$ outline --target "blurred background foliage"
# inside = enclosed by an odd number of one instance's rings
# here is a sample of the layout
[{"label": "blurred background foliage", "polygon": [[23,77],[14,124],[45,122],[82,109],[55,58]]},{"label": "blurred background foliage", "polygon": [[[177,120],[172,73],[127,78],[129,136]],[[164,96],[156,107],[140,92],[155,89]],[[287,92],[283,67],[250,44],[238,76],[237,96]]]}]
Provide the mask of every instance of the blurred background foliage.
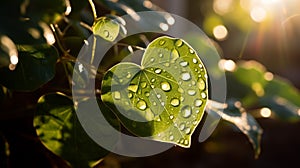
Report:
[{"label": "blurred background foliage", "polygon": [[[282,167],[293,164],[298,165],[298,160],[300,148],[299,121],[300,109],[300,80],[299,75],[300,49],[298,45],[300,37],[300,2],[296,0],[169,0],[162,1],[125,0],[94,0],[95,8],[99,17],[104,15],[108,18],[115,19],[117,15],[128,14],[134,17],[135,11],[156,10],[162,10],[182,16],[197,24],[211,39],[222,58],[217,67],[226,71],[228,100],[232,112],[242,105],[248,114],[253,116],[264,130],[261,139],[261,156],[254,160],[250,142],[240,132],[239,128],[222,121],[207,142],[199,143],[195,137],[191,149],[184,149],[175,147],[159,155],[142,158],[131,158],[110,154],[104,158],[102,162],[85,163],[77,166],[114,167],[215,167],[225,166],[238,167]],[[61,152],[57,146],[51,147],[54,143],[61,143],[60,138],[55,136],[65,135],[67,140],[71,130],[78,128],[68,122],[62,124],[57,134],[52,132],[49,143],[42,143],[36,133],[47,119],[38,119],[33,127],[34,113],[40,114],[40,108],[56,117],[72,121],[75,117],[68,118],[64,115],[56,115],[58,109],[65,109],[69,112],[73,112],[73,106],[69,99],[71,95],[70,82],[72,72],[81,73],[79,65],[73,64],[85,39],[91,35],[94,16],[88,0],[2,0],[0,8],[0,85],[0,167],[69,167],[77,157],[71,158],[68,154]],[[106,57],[99,75],[131,53],[127,45],[110,50],[107,55],[116,55],[111,59]],[[146,43],[158,36],[151,33],[125,38],[121,43],[136,46],[145,47]],[[80,158],[85,161],[96,160],[92,154],[92,158]],[[42,98],[46,95],[49,102],[45,103]],[[108,152],[104,151],[98,155],[101,157]],[[65,158],[69,163],[59,157],[55,153]],[[52,94],[59,91],[64,94]],[[53,129],[50,124],[48,132]],[[85,82],[85,78],[77,80]],[[55,103],[55,99],[62,101]],[[228,115],[235,115],[229,111]],[[69,151],[72,146],[64,150]]]}]

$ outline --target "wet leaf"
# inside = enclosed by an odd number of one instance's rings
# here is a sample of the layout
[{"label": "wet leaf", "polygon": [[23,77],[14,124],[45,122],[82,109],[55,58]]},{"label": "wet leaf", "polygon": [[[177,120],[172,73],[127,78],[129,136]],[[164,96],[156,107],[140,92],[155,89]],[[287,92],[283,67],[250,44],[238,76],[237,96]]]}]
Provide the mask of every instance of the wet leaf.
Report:
[{"label": "wet leaf", "polygon": [[10,70],[8,67],[0,68],[0,75],[1,73],[0,83],[4,86],[8,88],[13,90],[24,91],[30,91],[34,90],[38,88],[49,81],[54,77],[55,73],[55,65],[58,58],[58,54],[56,48],[52,46],[48,45],[40,45],[34,46],[28,45],[19,45],[17,46],[19,53],[19,57],[18,55],[19,61],[14,70]]},{"label": "wet leaf", "polygon": [[99,17],[101,18],[97,18],[97,19],[94,23],[92,29],[94,34],[99,36],[108,41],[112,41],[111,42],[115,40],[119,34],[120,29],[120,25],[116,22],[115,21],[110,19],[106,17]]},{"label": "wet leaf", "polygon": [[247,136],[252,145],[255,152],[256,159],[259,155],[261,150],[260,146],[261,138],[263,131],[262,129],[253,116],[246,112],[244,108],[242,107],[240,102],[236,101],[229,101],[228,104],[221,104],[210,100],[207,106],[207,111],[212,115],[218,115],[223,119],[233,124],[243,133]]},{"label": "wet leaf", "polygon": [[102,84],[102,99],[105,104],[112,108],[126,128],[138,136],[147,137],[154,140],[171,143],[184,147],[190,147],[191,139],[192,134],[202,118],[208,95],[207,75],[203,64],[193,49],[185,42],[181,40],[164,36],[156,39],[148,45],[142,59],[141,65],[126,62],[120,63],[111,68],[105,75]]},{"label": "wet leaf", "polygon": [[[50,94],[44,96],[40,98],[38,102],[37,111],[34,118],[34,126],[36,129],[37,134],[45,146],[54,153],[67,161],[74,167],[89,167],[100,159],[107,155],[109,152],[102,148],[93,141],[85,132],[77,118],[72,100],[65,96],[61,94]],[[101,128],[99,128],[99,135],[101,132]],[[116,142],[113,138],[111,142]]]}]

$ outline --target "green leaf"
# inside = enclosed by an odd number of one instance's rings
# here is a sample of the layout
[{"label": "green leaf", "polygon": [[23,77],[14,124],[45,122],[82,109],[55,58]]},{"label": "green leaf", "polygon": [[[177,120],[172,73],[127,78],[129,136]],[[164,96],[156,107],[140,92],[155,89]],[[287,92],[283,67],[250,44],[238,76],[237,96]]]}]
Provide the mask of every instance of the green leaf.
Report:
[{"label": "green leaf", "polygon": [[245,111],[245,110],[241,105],[241,103],[237,101],[229,101],[228,105],[224,104],[221,104],[210,100],[207,106],[207,111],[213,115],[218,115],[223,119],[233,124],[243,133],[247,136],[252,145],[255,152],[255,156],[257,159],[259,155],[261,150],[260,146],[261,138],[263,131],[259,124],[256,122],[255,118]]},{"label": "green leaf", "polygon": [[[77,118],[72,100],[61,94],[50,94],[44,96],[40,98],[38,102],[37,111],[34,118],[34,125],[36,129],[37,134],[41,140],[44,145],[50,150],[57,155],[68,161],[73,167],[91,167],[91,165],[108,154],[109,152],[99,146],[92,140],[91,140],[82,127],[80,123]],[[80,104],[85,106],[89,104],[84,103]],[[113,139],[111,139],[112,143],[117,142]],[[101,133],[101,127],[99,127],[99,133]]]},{"label": "green leaf", "polygon": [[102,82],[102,101],[115,112],[125,127],[137,136],[148,137],[154,140],[171,143],[184,147],[190,147],[192,134],[199,123],[203,115],[208,95],[207,73],[201,61],[194,50],[183,40],[164,36],[156,39],[150,43],[146,49],[140,66],[133,63],[129,63],[125,62],[117,64],[106,73]]},{"label": "green leaf", "polygon": [[108,41],[112,41],[111,42],[115,40],[119,34],[120,29],[120,25],[116,22],[115,21],[110,19],[106,17],[99,17],[101,18],[97,18],[97,19],[94,23],[92,27],[93,31],[94,34],[99,36]]},{"label": "green leaf", "polygon": [[54,77],[55,73],[55,65],[58,58],[58,54],[56,48],[52,46],[48,45],[38,45],[36,46],[24,45],[17,46],[19,53],[19,61],[14,70],[10,70],[8,67],[0,68],[0,76],[1,74],[0,83],[4,86],[12,90],[25,91],[30,91],[34,90],[38,88],[49,81]]}]

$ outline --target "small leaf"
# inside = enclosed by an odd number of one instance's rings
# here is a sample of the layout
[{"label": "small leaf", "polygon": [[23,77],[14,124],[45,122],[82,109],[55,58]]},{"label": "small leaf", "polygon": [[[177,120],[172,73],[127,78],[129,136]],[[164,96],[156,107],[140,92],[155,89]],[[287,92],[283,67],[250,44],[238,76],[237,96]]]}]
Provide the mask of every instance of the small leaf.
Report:
[{"label": "small leaf", "polygon": [[[43,144],[50,150],[57,155],[68,161],[73,167],[88,167],[100,159],[108,154],[108,151],[102,148],[93,141],[89,137],[84,130],[81,125],[77,118],[72,100],[61,94],[51,94],[43,96],[39,99],[37,108],[37,112],[34,118],[34,125],[36,129],[37,134],[40,138]],[[113,139],[110,139],[112,143],[117,142]]]},{"label": "small leaf", "polygon": [[54,77],[55,73],[55,65],[58,58],[58,54],[56,48],[52,46],[48,45],[28,46],[22,46],[18,46],[19,56],[19,61],[14,70],[10,70],[10,69],[6,67],[4,68],[0,68],[0,76],[1,74],[0,83],[4,86],[12,90],[25,91],[31,91],[36,89],[49,81]]},{"label": "small leaf", "polygon": [[101,18],[97,18],[97,19],[94,23],[92,29],[94,34],[99,36],[108,41],[112,41],[111,42],[115,40],[119,34],[120,29],[120,25],[116,22],[115,21],[110,19],[106,17],[99,17]]},{"label": "small leaf", "polygon": [[208,95],[207,73],[201,61],[194,50],[183,40],[164,36],[156,39],[148,45],[142,59],[141,66],[131,63],[120,63],[111,68],[105,75],[102,84],[102,101],[114,110],[125,127],[136,135],[144,137],[149,137],[154,140],[171,143],[184,147],[190,147],[191,136],[203,115]]},{"label": "small leaf", "polygon": [[256,121],[255,118],[245,111],[245,110],[241,105],[241,103],[237,101],[229,101],[228,105],[225,104],[221,104],[210,100],[207,106],[207,110],[210,115],[218,115],[223,119],[233,124],[243,133],[247,136],[252,145],[255,152],[256,159],[259,155],[261,150],[260,147],[261,136],[263,132],[262,128],[260,126]]}]

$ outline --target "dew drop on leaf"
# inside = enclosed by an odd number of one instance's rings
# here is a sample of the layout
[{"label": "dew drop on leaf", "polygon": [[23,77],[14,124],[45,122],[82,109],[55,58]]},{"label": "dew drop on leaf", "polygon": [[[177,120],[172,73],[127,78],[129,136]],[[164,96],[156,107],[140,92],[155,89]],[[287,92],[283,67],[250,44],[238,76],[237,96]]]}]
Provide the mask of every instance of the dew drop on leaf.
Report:
[{"label": "dew drop on leaf", "polygon": [[180,102],[179,99],[175,98],[173,99],[172,99],[170,103],[171,103],[171,105],[175,107],[179,106]]},{"label": "dew drop on leaf", "polygon": [[177,47],[181,47],[183,44],[182,40],[178,39],[175,43],[175,44]]},{"label": "dew drop on leaf", "polygon": [[196,91],[191,89],[190,90],[189,88],[188,93],[190,96],[194,96],[196,93]]},{"label": "dew drop on leaf", "polygon": [[205,99],[207,95],[205,94],[207,93],[203,92],[202,91],[201,96],[204,100]]},{"label": "dew drop on leaf", "polygon": [[194,105],[197,107],[200,107],[202,105],[203,101],[199,99],[197,99],[194,101]]},{"label": "dew drop on leaf", "polygon": [[183,107],[182,106],[181,113],[184,118],[187,118],[191,116],[192,112],[191,107],[187,105]]},{"label": "dew drop on leaf", "polygon": [[169,83],[167,82],[162,82],[161,85],[161,89],[164,91],[170,91],[171,89],[171,87]]},{"label": "dew drop on leaf", "polygon": [[156,74],[159,74],[163,71],[159,68],[158,68],[154,71]]},{"label": "dew drop on leaf", "polygon": [[179,125],[179,128],[182,132],[185,128],[185,125],[186,124],[182,123]]},{"label": "dew drop on leaf", "polygon": [[188,66],[188,62],[187,61],[184,61],[180,62],[180,64],[183,68],[184,67]]},{"label": "dew drop on leaf", "polygon": [[189,72],[184,72],[181,77],[183,79],[181,80],[187,81],[191,79],[191,76]]},{"label": "dew drop on leaf", "polygon": [[145,101],[143,100],[141,100],[137,102],[137,107],[141,110],[145,110],[147,107],[147,105]]},{"label": "dew drop on leaf", "polygon": [[121,95],[120,92],[116,91],[115,93],[114,91],[114,97],[116,100],[120,100],[121,99]]},{"label": "dew drop on leaf", "polygon": [[201,77],[198,81],[197,85],[200,90],[204,90],[205,88],[205,83],[203,79]]},{"label": "dew drop on leaf", "polygon": [[165,40],[160,40],[159,44],[162,45],[166,44],[165,43]]}]

